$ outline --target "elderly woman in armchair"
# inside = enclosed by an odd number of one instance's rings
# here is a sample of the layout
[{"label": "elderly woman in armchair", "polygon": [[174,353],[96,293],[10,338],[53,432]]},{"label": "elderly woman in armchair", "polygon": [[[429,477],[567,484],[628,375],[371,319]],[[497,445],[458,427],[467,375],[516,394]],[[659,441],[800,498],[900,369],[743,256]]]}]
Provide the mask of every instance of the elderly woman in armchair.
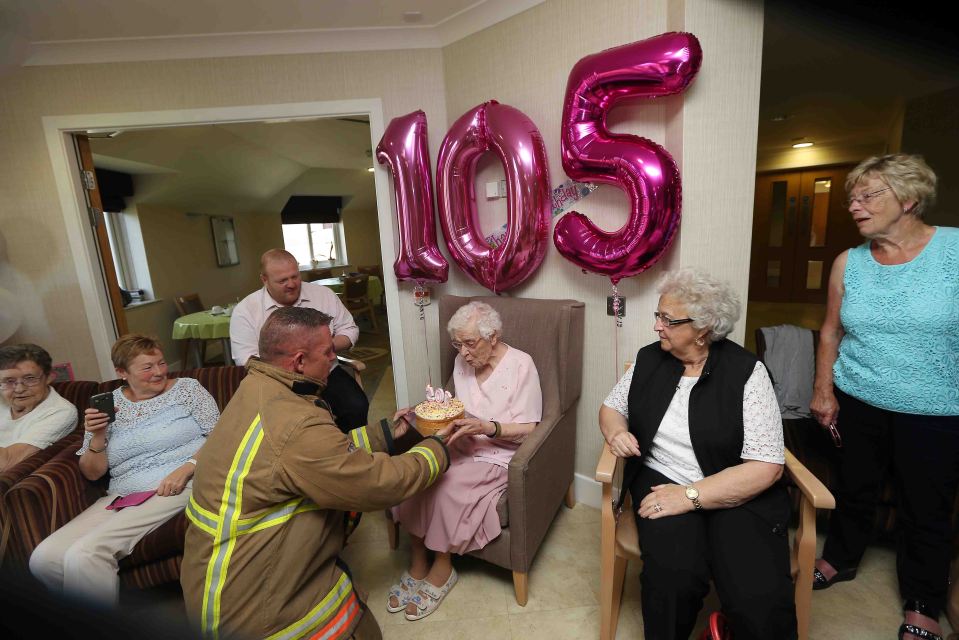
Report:
[{"label": "elderly woman in armchair", "polygon": [[196,464],[194,457],[220,416],[214,398],[193,378],[168,379],[166,361],[156,339],[132,333],[118,339],[112,348],[112,362],[125,385],[112,392],[116,421],[110,422],[109,415],[91,407],[84,416],[85,440],[78,453],[81,474],[93,482],[110,473],[108,494],[40,543],[30,558],[30,571],[54,592],[62,590],[107,604],[116,604],[119,589],[118,564],[142,538],[184,509],[191,495],[190,483]]},{"label": "elderly woman in armchair", "polygon": [[4,400],[0,407],[0,472],[4,472],[25,459],[71,433],[76,426],[78,420],[76,407],[57,393],[50,385],[53,379],[51,356],[45,349],[33,344],[19,344],[0,347],[0,396]]},{"label": "elderly woman in armchair", "polygon": [[791,511],[784,488],[777,483],[783,472],[784,446],[781,419],[770,378],[758,358],[726,338],[740,314],[740,301],[730,287],[700,272],[687,269],[666,273],[658,284],[659,300],[653,327],[660,339],[638,351],[635,363],[614,388],[599,411],[601,431],[615,456],[627,458],[623,486],[631,492],[642,554],[642,606],[646,638],[688,639],[712,578],[736,640],[796,638],[797,632],[788,550],[787,525]]},{"label": "elderly woman in armchair", "polygon": [[[407,619],[418,620],[434,612],[458,579],[452,564],[451,553],[461,554],[482,548],[498,536],[501,531],[496,505],[507,487],[507,469],[512,455],[542,419],[542,395],[538,373],[531,356],[502,342],[502,322],[498,313],[486,303],[472,302],[458,309],[450,319],[447,329],[457,354],[453,371],[453,386],[469,417],[456,420],[440,433],[448,436],[451,464],[445,475],[427,490],[393,508],[393,517],[411,534],[412,554],[410,567],[391,591],[387,606],[390,612],[404,611]],[[394,419],[409,415],[410,409],[398,411]],[[429,550],[435,553],[433,563],[429,562]]]}]

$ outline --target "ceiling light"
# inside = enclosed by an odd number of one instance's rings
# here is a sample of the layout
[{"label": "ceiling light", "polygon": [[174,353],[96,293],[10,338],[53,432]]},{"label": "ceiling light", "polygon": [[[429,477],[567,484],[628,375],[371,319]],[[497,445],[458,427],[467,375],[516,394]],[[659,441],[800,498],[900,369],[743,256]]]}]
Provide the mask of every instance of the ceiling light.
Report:
[{"label": "ceiling light", "polygon": [[417,23],[422,21],[423,17],[422,12],[416,11],[407,11],[402,14],[402,18],[405,23]]},{"label": "ceiling light", "polygon": [[370,167],[366,170],[371,173],[374,172],[374,167]]},{"label": "ceiling light", "polygon": [[781,122],[786,120],[791,117],[790,116],[789,114],[780,114],[773,116],[769,119],[774,122]]},{"label": "ceiling light", "polygon": [[813,142],[805,141],[807,142],[802,142],[794,143],[792,146],[793,149],[805,148],[813,146],[814,144]]}]

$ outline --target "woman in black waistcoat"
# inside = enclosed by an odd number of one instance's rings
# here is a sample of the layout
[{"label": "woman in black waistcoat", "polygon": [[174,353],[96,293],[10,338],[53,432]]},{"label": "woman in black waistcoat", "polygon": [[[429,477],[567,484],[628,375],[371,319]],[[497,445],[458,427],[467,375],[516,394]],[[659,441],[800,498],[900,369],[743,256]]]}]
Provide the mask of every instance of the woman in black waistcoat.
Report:
[{"label": "woman in black waistcoat", "polygon": [[627,458],[623,486],[629,488],[635,510],[643,562],[641,577],[645,637],[652,640],[689,638],[712,578],[735,640],[795,638],[797,634],[787,535],[790,506],[780,480],[785,462],[782,423],[774,391],[766,370],[754,355],[726,339],[740,314],[739,298],[729,286],[693,269],[665,273],[657,286],[660,297],[653,327],[660,340],[639,350],[634,366],[624,375],[600,408],[600,428],[614,455]]}]

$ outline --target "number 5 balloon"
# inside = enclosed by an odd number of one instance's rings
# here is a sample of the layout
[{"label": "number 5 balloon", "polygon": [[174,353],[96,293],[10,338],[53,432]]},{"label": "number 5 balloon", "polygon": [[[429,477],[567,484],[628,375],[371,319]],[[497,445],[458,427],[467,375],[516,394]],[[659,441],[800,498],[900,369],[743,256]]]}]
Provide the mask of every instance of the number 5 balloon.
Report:
[{"label": "number 5 balloon", "polygon": [[681,204],[681,182],[678,169],[670,154],[655,142],[638,136],[612,134],[606,126],[606,117],[613,105],[627,97],[656,97],[679,93],[686,89],[701,67],[702,51],[698,39],[690,33],[667,33],[649,39],[597,53],[581,59],[569,73],[562,120],[561,153],[564,170],[574,180],[618,185],[630,198],[630,215],[625,225],[613,233],[597,228],[584,214],[570,212],[557,223],[554,232],[554,244],[563,256],[582,268],[608,276],[614,285],[621,279],[640,273],[652,266],[666,251],[678,230]]},{"label": "number 5 balloon", "polygon": [[[442,143],[437,164],[437,201],[446,244],[452,258],[472,278],[496,294],[509,289],[527,279],[542,262],[547,248],[551,215],[551,203],[547,157],[543,139],[535,125],[522,111],[490,100],[468,111],[453,124]],[[493,151],[504,165],[507,185],[508,217],[504,241],[492,249],[484,239],[477,221],[474,183],[477,161],[485,151]]]}]

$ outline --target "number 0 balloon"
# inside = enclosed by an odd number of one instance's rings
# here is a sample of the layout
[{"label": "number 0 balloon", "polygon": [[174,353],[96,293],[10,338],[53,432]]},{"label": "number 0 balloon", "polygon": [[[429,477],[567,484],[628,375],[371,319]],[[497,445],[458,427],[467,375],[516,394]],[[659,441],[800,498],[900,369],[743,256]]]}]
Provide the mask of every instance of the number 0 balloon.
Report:
[{"label": "number 0 balloon", "polygon": [[561,144],[562,163],[567,175],[576,180],[617,185],[626,192],[630,200],[630,214],[625,226],[614,232],[605,232],[579,212],[570,212],[557,223],[554,232],[554,244],[563,256],[582,268],[608,276],[614,285],[621,279],[641,273],[655,263],[668,248],[679,226],[681,201],[681,182],[678,170],[670,154],[655,142],[638,136],[613,134],[606,127],[607,114],[616,102],[628,97],[653,98],[683,92],[698,72],[703,57],[698,39],[690,33],[668,33],[642,41],[604,51],[581,59],[570,72],[564,103]]},{"label": "number 0 balloon", "polygon": [[[443,141],[438,158],[437,200],[446,244],[452,258],[472,278],[496,294],[516,286],[530,276],[542,262],[547,248],[551,215],[550,184],[545,146],[539,130],[526,115],[512,107],[491,100],[468,111],[453,124]],[[487,245],[477,222],[474,181],[477,161],[485,151],[493,151],[504,165],[507,185],[508,217],[505,239],[494,248]]]}]

